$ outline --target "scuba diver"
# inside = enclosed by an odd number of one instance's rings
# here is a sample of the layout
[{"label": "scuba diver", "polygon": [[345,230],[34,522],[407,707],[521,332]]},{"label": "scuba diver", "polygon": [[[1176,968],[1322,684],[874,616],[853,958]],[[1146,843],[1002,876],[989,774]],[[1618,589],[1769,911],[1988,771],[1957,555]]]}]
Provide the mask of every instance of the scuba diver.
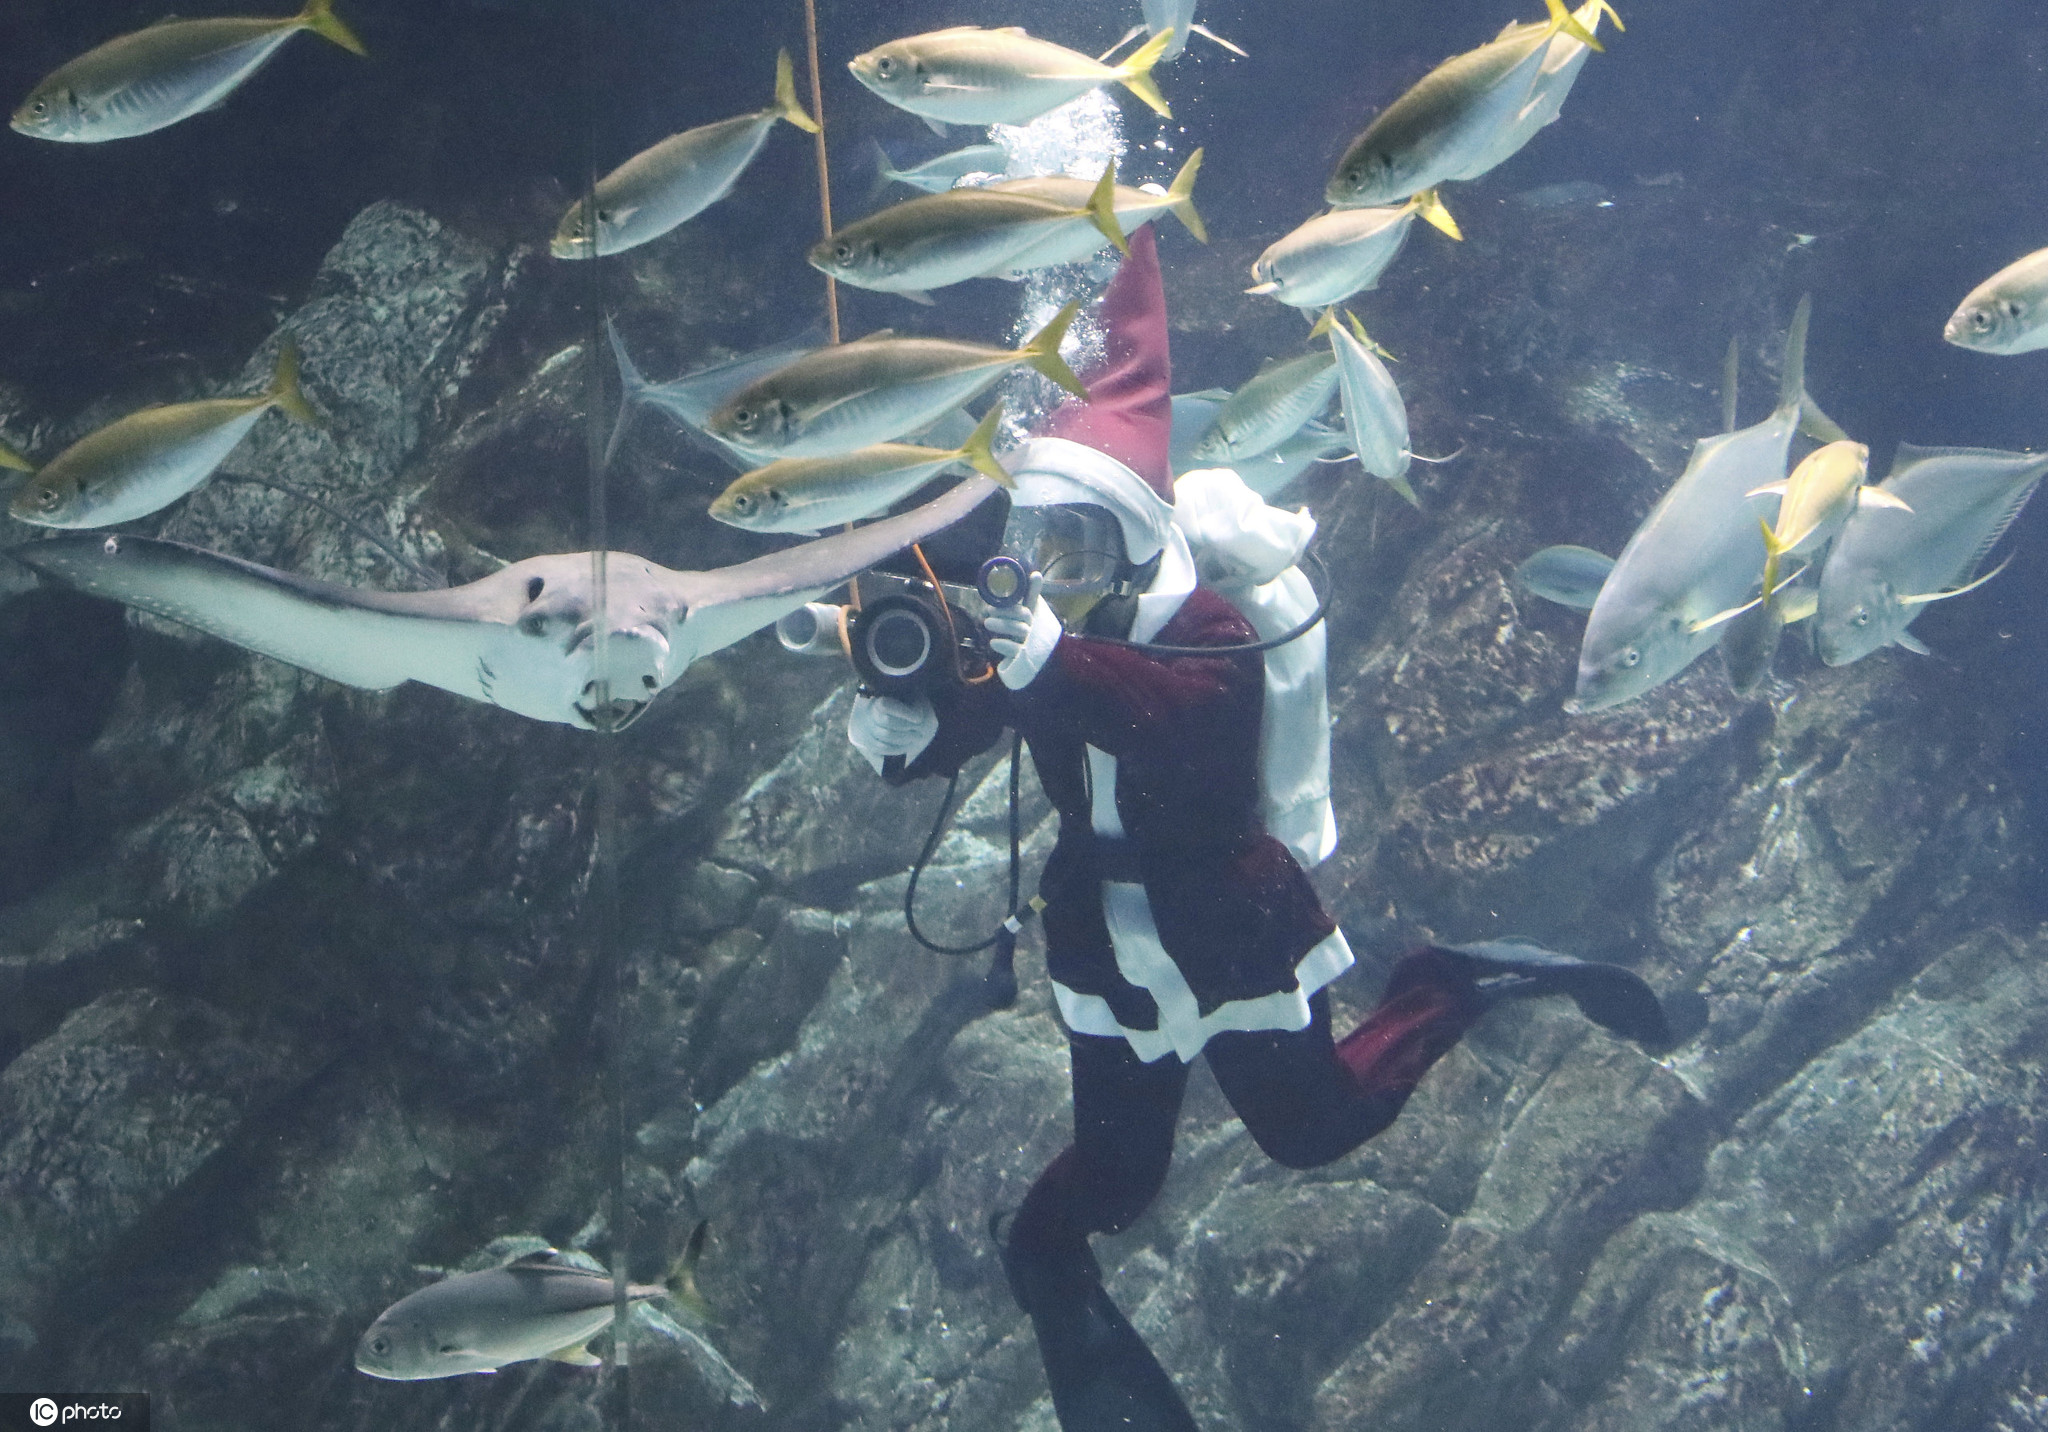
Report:
[{"label": "scuba diver", "polygon": [[[1086,406],[1069,401],[1005,461],[1016,483],[1001,550],[1028,578],[1027,600],[984,619],[997,679],[935,686],[927,697],[856,696],[849,739],[891,783],[954,773],[1011,728],[1022,738],[1061,824],[1040,883],[1046,962],[1071,1047],[1073,1141],[1038,1177],[1006,1228],[991,1220],[1011,1290],[1034,1325],[1055,1408],[1064,1432],[1190,1432],[1196,1425],[1165,1372],[1107,1293],[1088,1236],[1129,1228],[1163,1187],[1191,1060],[1203,1054],[1236,1114],[1265,1154],[1294,1169],[1340,1158],[1392,1124],[1421,1077],[1497,1001],[1565,994],[1606,1028],[1654,1046],[1674,1042],[1663,1006],[1638,975],[1511,941],[1413,950],[1394,965],[1380,1003],[1354,1031],[1335,1036],[1326,988],[1354,959],[1304,870],[1331,849],[1321,629],[1274,642],[1209,579],[1234,534],[1276,551],[1253,576],[1269,596],[1275,567],[1291,567],[1314,527],[1309,516],[1270,509],[1230,473],[1184,476],[1179,512],[1169,462],[1170,408],[1165,302],[1149,227],[1100,301],[1108,348]],[[1236,485],[1236,500],[1193,502],[1205,476]],[[1276,803],[1265,786],[1292,761],[1298,790]],[[1275,658],[1304,651],[1313,669],[1275,680]]]}]

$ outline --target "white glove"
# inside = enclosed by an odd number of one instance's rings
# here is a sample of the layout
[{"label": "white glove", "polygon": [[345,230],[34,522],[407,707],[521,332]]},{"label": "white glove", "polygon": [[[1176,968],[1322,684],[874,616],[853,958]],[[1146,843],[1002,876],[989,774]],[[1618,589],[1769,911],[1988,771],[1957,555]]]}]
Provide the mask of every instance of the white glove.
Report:
[{"label": "white glove", "polygon": [[997,675],[1008,689],[1018,690],[1030,684],[1050,658],[1053,650],[1063,633],[1061,622],[1042,596],[1034,595],[1029,609],[1015,608],[999,609],[983,618],[983,627],[989,636],[991,649],[998,658]]},{"label": "white glove", "polygon": [[907,763],[919,757],[937,733],[939,720],[929,700],[921,698],[914,703],[894,698],[856,695],[848,725],[849,741],[880,774],[888,756],[902,756]]}]

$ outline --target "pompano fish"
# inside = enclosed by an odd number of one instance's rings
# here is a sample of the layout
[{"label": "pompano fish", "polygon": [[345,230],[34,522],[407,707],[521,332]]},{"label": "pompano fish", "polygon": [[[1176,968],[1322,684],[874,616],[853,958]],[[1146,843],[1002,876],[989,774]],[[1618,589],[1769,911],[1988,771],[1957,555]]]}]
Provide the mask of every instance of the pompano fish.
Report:
[{"label": "pompano fish", "polygon": [[2000,270],[1971,291],[1945,324],[1943,338],[1951,344],[1986,353],[2008,355],[2048,348],[2048,248],[2031,253]]},{"label": "pompano fish", "polygon": [[1345,422],[1357,460],[1365,471],[1384,480],[1412,505],[1420,507],[1419,498],[1405,476],[1410,465],[1409,432],[1405,404],[1397,386],[1356,317],[1349,315],[1350,331],[1332,321],[1329,327],[1329,339],[1336,363]]},{"label": "pompano fish", "polygon": [[356,55],[368,54],[358,39],[332,11],[331,0],[310,0],[299,14],[284,18],[171,19],[106,42],[58,68],[39,83],[12,115],[11,128],[29,137],[68,142],[101,142],[148,134],[220,104],[299,30],[311,30]]},{"label": "pompano fish", "polygon": [[1069,303],[1020,348],[1013,350],[947,339],[900,337],[885,332],[816,352],[740,389],[713,413],[705,426],[714,437],[762,458],[830,456],[897,439],[983,393],[1012,368],[1026,363],[1085,401],[1086,390],[1059,356],[1058,347],[1081,303]]},{"label": "pompano fish", "polygon": [[755,470],[734,481],[710,506],[710,516],[725,524],[756,532],[815,534],[831,527],[867,519],[917,490],[947,468],[963,462],[1009,488],[1015,485],[1008,472],[993,457],[990,444],[1001,418],[1002,404],[996,403],[961,447],[947,450],[899,443],[879,444],[837,457],[784,459]]},{"label": "pompano fish", "polygon": [[[1544,127],[1558,119],[1562,105],[1595,46],[1573,34],[1562,31],[1552,36],[1528,97],[1514,121],[1497,132],[1492,143],[1474,153],[1458,179],[1475,179],[1511,157]],[[1625,29],[1607,0],[1588,0],[1573,11],[1573,17],[1589,37],[1596,36],[1602,13],[1613,20],[1617,29]],[[1503,39],[1515,29],[1512,25],[1503,31]]]},{"label": "pompano fish", "polygon": [[549,247],[557,259],[581,259],[621,252],[664,235],[728,194],[760,150],[779,119],[815,134],[819,128],[795,96],[792,60],[786,50],[778,53],[774,102],[765,109],[678,133],[639,153],[597,182],[593,191],[570,205]]},{"label": "pompano fish", "polygon": [[1597,711],[1640,695],[1677,674],[1725,633],[1712,619],[1737,607],[1751,595],[1764,559],[1762,536],[1749,492],[1781,476],[1804,403],[1804,356],[1811,301],[1802,299],[1787,335],[1778,407],[1760,424],[1698,441],[1686,469],[1626,544],[1591,610],[1580,653],[1576,689],[1567,711]]},{"label": "pompano fish", "polygon": [[604,458],[609,464],[630,425],[633,414],[642,406],[659,410],[743,469],[750,461],[705,431],[711,413],[738,389],[815,351],[820,345],[808,338],[777,344],[710,365],[662,383],[651,383],[639,372],[614,324],[607,317],[606,330],[621,380],[621,402]]},{"label": "pompano fish", "polygon": [[1906,629],[1929,603],[1973,588],[1993,576],[1970,578],[2025,505],[2048,466],[2048,455],[1965,448],[1924,448],[1901,443],[1881,489],[1912,507],[1912,516],[1859,508],[1852,512],[1828,554],[1820,575],[1815,637],[1822,660],[1833,667],[1848,664],[1890,643],[1924,653],[1925,649]]},{"label": "pompano fish", "polygon": [[[1101,248],[1104,237],[1114,233],[1113,243],[1122,250],[1128,236],[1163,213],[1170,213],[1200,242],[1207,243],[1207,229],[1193,202],[1193,188],[1206,151],[1199,148],[1192,153],[1163,193],[1116,184],[1106,205],[1115,217],[1112,225],[1097,218],[1104,199],[1093,191],[1087,181],[1058,175],[1038,176],[1003,181],[987,186],[993,191],[1041,199],[1070,207],[1090,207],[1088,219],[1072,218],[1050,229],[1026,249],[1012,256],[999,272],[1013,278],[1031,270],[1085,260]],[[1107,174],[1113,180],[1114,162]]]},{"label": "pompano fish", "polygon": [[249,397],[217,399],[147,408],[120,419],[84,437],[42,467],[17,491],[9,510],[18,520],[47,527],[91,529],[148,516],[195,489],[214,472],[267,410],[274,407],[303,422],[320,422],[298,386],[299,357],[295,346],[287,339],[281,346],[272,384],[265,392]]},{"label": "pompano fish", "polygon": [[[1274,449],[1322,413],[1338,389],[1337,357],[1329,347],[1319,345],[1307,354],[1287,360],[1271,360],[1221,404],[1207,433],[1196,444],[1191,455],[1201,464],[1213,466],[1233,464]],[[1321,336],[1334,321],[1327,314],[1310,336]]]},{"label": "pompano fish", "polygon": [[[1538,83],[1549,59],[1551,38],[1563,34],[1592,49],[1602,48],[1589,30],[1564,7],[1563,0],[1545,0],[1550,16],[1545,22],[1511,24],[1491,43],[1444,61],[1377,116],[1346,150],[1326,188],[1326,202],[1338,208],[1392,204],[1448,180],[1475,178],[1527,139],[1523,129],[1531,104],[1541,105],[1543,92]],[[1510,136],[1523,136],[1509,148]]]},{"label": "pompano fish", "polygon": [[1007,150],[999,143],[988,143],[968,146],[906,168],[899,167],[877,140],[874,144],[879,189],[891,183],[901,183],[928,193],[942,193],[952,188],[959,179],[974,173],[1000,174],[1005,171],[1008,161]]},{"label": "pompano fish", "polygon": [[[589,1367],[600,1363],[583,1345],[611,1325],[615,1309],[612,1275],[572,1263],[550,1248],[485,1271],[455,1275],[410,1294],[382,1312],[358,1341],[355,1362],[361,1372],[387,1380],[426,1380],[472,1373],[489,1373],[516,1362],[545,1358]],[[627,1299],[634,1304],[675,1296],[666,1286],[631,1284]]]},{"label": "pompano fish", "polygon": [[1295,434],[1268,451],[1240,461],[1217,464],[1202,461],[1193,455],[1231,394],[1227,390],[1213,389],[1171,397],[1172,429],[1169,466],[1176,477],[1203,467],[1222,466],[1234,471],[1255,492],[1264,497],[1274,496],[1314,463],[1351,456],[1349,437],[1343,432],[1315,421],[1306,423]]},{"label": "pompano fish", "polygon": [[1162,117],[1172,116],[1149,73],[1174,38],[1169,31],[1154,36],[1123,62],[1113,67],[1054,43],[1030,36],[1020,27],[993,29],[962,25],[893,41],[856,57],[848,65],[856,79],[887,102],[939,124],[1024,125],[1055,108],[1105,84],[1120,82]]},{"label": "pompano fish", "polygon": [[1106,61],[1109,55],[1139,36],[1169,32],[1174,37],[1161,56],[1161,62],[1169,62],[1178,58],[1185,50],[1187,39],[1197,34],[1238,56],[1248,58],[1247,51],[1193,20],[1197,0],[1142,0],[1141,8],[1145,23],[1132,28],[1101,58]]},{"label": "pompano fish", "polygon": [[1574,609],[1591,610],[1601,587],[1615,566],[1614,560],[1594,550],[1574,545],[1556,545],[1539,550],[1516,567],[1514,577],[1521,586],[1539,597]]},{"label": "pompano fish", "polygon": [[1419,215],[1456,241],[1463,236],[1432,188],[1392,207],[1339,209],[1314,217],[1265,249],[1250,269],[1256,283],[1245,292],[1271,296],[1284,304],[1316,310],[1340,302],[1361,291],[1376,287],[1379,277],[1401,249],[1414,218]]},{"label": "pompano fish", "polygon": [[813,267],[853,286],[923,298],[932,289],[992,274],[1071,219],[1094,231],[1095,247],[1106,238],[1124,248],[1124,238],[1113,210],[1114,168],[1112,163],[1095,186],[1083,185],[1079,203],[990,187],[960,189],[915,197],[845,226],[812,246],[807,257]]},{"label": "pompano fish", "polygon": [[1864,485],[1868,462],[1868,447],[1845,439],[1829,443],[1804,457],[1787,479],[1751,490],[1750,496],[1776,494],[1781,498],[1776,523],[1763,529],[1767,555],[1759,599],[1767,606],[1775,599],[1780,562],[1785,555],[1818,549],[1833,538],[1853,511],[1863,507],[1884,508],[1910,513],[1910,507],[1891,493]]}]

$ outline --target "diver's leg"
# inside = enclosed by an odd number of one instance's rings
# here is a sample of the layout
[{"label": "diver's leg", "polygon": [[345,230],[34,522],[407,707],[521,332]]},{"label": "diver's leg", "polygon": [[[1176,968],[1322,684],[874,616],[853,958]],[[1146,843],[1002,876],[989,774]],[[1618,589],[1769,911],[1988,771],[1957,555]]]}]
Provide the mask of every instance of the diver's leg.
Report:
[{"label": "diver's leg", "polygon": [[1123,1040],[1076,1034],[1072,1038],[1075,1141],[1050,1164],[1033,1186],[998,1246],[1015,1297],[1032,1319],[1057,1416],[1065,1432],[1194,1432],[1195,1425],[1166,1374],[1103,1288],[1101,1272],[1086,1239],[1091,1232],[1114,1232],[1130,1225],[1155,1197],[1166,1175],[1188,1067],[1173,1055],[1143,1065]]},{"label": "diver's leg", "polygon": [[1343,1040],[1333,1039],[1326,991],[1311,997],[1312,1023],[1303,1030],[1219,1033],[1204,1050],[1221,1089],[1260,1148],[1279,1163],[1296,1168],[1317,1167],[1349,1152],[1391,1124],[1426,1071],[1452,1048],[1488,1005],[1466,963],[1425,949],[1398,962],[1379,1006]]}]

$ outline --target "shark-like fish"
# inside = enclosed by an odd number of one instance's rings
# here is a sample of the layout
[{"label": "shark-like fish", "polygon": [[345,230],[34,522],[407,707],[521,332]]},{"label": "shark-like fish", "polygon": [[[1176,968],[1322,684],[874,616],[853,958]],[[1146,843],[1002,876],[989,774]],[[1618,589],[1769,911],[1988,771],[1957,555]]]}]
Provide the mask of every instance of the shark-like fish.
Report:
[{"label": "shark-like fish", "polygon": [[674,571],[628,553],[607,553],[604,609],[599,612],[593,552],[533,557],[465,586],[422,592],[369,591],[306,578],[184,544],[136,537],[67,536],[18,546],[12,555],[49,580],[165,617],[346,685],[381,691],[414,680],[535,719],[610,732],[629,726],[695,660],[739,641],[894,553],[958,521],[998,489],[987,477],[975,477],[919,508],[863,527],[710,572]]},{"label": "shark-like fish", "polygon": [[1843,666],[1889,644],[1926,651],[1907,629],[1929,603],[1973,589],[1999,570],[1971,581],[1972,574],[2020,512],[2048,468],[2048,455],[1965,448],[1924,448],[1901,443],[1880,490],[1912,508],[1908,514],[1858,506],[1837,536],[1820,574],[1815,640],[1823,662]]},{"label": "shark-like fish", "polygon": [[[1767,554],[1752,491],[1784,477],[1790,446],[1808,403],[1804,388],[1804,356],[1811,301],[1802,299],[1787,334],[1778,405],[1761,423],[1698,441],[1686,468],[1624,547],[1591,610],[1581,650],[1575,693],[1566,710],[1595,711],[1632,699],[1675,676],[1722,637],[1727,617],[1753,594]],[[1839,437],[1831,422],[1823,430]]]}]

